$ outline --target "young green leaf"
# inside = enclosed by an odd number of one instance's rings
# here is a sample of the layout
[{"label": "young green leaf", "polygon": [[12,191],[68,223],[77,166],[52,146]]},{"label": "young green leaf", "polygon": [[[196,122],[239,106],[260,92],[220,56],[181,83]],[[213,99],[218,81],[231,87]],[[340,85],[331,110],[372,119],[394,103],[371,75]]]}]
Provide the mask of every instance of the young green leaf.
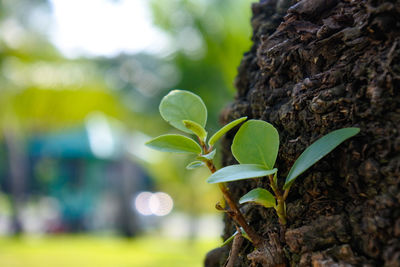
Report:
[{"label": "young green leaf", "polygon": [[165,152],[190,153],[200,154],[202,150],[200,146],[196,142],[189,138],[185,136],[173,134],[168,134],[166,135],[162,135],[153,139],[146,143],[146,145],[154,149]]},{"label": "young green leaf", "polygon": [[322,158],[343,142],[349,138],[359,133],[360,129],[358,128],[344,128],[342,129],[336,130],[322,137],[316,141],[305,150],[299,157],[293,165],[287,177],[283,188],[286,189],[290,188],[290,187],[297,177]]},{"label": "young green leaf", "polygon": [[255,178],[262,177],[268,175],[273,174],[278,170],[275,168],[271,170],[262,165],[252,164],[241,164],[237,165],[231,165],[223,168],[214,173],[208,178],[207,182],[211,184],[216,183],[228,182],[246,179],[251,178]]},{"label": "young green leaf", "polygon": [[231,149],[234,156],[239,163],[244,164],[255,164],[264,165],[268,170],[273,168],[277,157],[279,146],[279,135],[276,129],[270,124],[264,121],[258,120],[249,120],[243,124],[235,135]]},{"label": "young green leaf", "polygon": [[[235,231],[235,233],[223,242],[220,247],[223,247],[230,243],[239,232],[237,231]],[[251,239],[250,238],[245,231],[244,231],[242,227],[240,227],[241,232],[242,236],[251,242]]]},{"label": "young green leaf", "polygon": [[207,118],[207,110],[205,105],[201,98],[195,94],[188,91],[182,90],[173,90],[163,97],[159,107],[160,113],[164,120],[165,120],[173,126],[178,129],[187,133],[191,133],[193,132],[185,127],[182,121],[185,120],[190,120],[197,123],[204,128]]},{"label": "young green leaf", "polygon": [[200,154],[197,158],[196,156],[196,159],[201,160],[212,160],[214,157],[216,153],[216,152],[215,148],[214,150],[207,154],[201,155]]},{"label": "young green leaf", "polygon": [[248,235],[242,227],[240,227],[241,232],[242,236],[251,242],[252,242],[252,241]]},{"label": "young green leaf", "polygon": [[220,246],[221,247],[223,247],[229,244],[234,238],[238,233],[238,231],[235,231],[233,235],[232,235],[223,242]]},{"label": "young green leaf", "polygon": [[248,202],[253,202],[257,204],[261,205],[267,208],[275,207],[276,205],[276,201],[274,197],[268,190],[261,188],[257,188],[252,190],[240,198],[239,203],[242,204]]},{"label": "young green leaf", "polygon": [[205,165],[205,163],[201,161],[194,161],[190,163],[186,166],[186,169],[191,170]]},{"label": "young green leaf", "polygon": [[207,138],[207,133],[203,127],[197,123],[193,121],[189,120],[184,120],[182,121],[184,125],[184,126],[192,132],[197,136],[203,141]]},{"label": "young green leaf", "polygon": [[234,127],[236,126],[247,119],[247,117],[242,117],[240,118],[235,120],[229,123],[216,132],[209,140],[208,144],[209,146],[213,146],[222,136]]}]

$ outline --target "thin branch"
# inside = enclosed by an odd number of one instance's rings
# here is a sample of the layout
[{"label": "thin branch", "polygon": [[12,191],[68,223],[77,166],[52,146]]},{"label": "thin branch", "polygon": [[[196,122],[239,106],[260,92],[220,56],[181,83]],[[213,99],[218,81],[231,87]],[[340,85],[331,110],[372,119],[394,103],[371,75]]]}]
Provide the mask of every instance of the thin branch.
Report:
[{"label": "thin branch", "polygon": [[226,263],[225,267],[233,267],[236,259],[237,259],[240,249],[244,239],[241,233],[241,231],[239,227],[236,227],[238,232],[238,233],[234,238],[232,245],[232,246],[229,257],[228,258],[227,265]]}]

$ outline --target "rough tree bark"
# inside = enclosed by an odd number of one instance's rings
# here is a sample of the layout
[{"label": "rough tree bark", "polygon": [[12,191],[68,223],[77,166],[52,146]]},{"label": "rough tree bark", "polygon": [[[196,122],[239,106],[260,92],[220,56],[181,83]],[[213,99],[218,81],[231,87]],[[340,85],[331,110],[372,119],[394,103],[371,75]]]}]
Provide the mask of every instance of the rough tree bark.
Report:
[{"label": "rough tree bark", "polygon": [[[234,102],[222,112],[221,119],[223,123],[245,116],[270,122],[279,130],[281,144],[277,164],[281,177],[285,177],[290,167],[305,148],[318,138],[335,129],[352,126],[361,127],[361,133],[340,146],[299,178],[292,188],[287,201],[288,227],[281,231],[274,210],[250,205],[242,207],[245,215],[251,225],[264,237],[278,236],[288,266],[400,266],[400,41],[400,1],[368,0],[303,0],[297,3],[286,0],[267,0],[252,5],[253,47],[244,55],[236,82],[237,96]],[[246,241],[242,246],[235,266],[274,266],[253,253],[251,244]],[[257,186],[268,188],[267,178],[230,183],[230,189],[236,199]],[[206,266],[222,266],[226,260],[229,250],[219,249],[209,253],[206,260]],[[223,140],[223,165],[236,163],[230,151],[233,133]],[[236,229],[226,217],[224,237],[230,236]],[[274,252],[271,248],[269,257],[275,257]]]}]

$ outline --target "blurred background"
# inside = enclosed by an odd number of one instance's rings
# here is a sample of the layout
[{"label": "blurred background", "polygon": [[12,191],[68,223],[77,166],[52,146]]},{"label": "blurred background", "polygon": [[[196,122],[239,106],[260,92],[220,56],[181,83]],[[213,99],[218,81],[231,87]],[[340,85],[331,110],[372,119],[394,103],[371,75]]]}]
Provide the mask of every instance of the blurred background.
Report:
[{"label": "blurred background", "polygon": [[250,46],[250,0],[235,1],[219,0],[0,0],[0,266],[201,266],[205,253],[221,243],[219,236],[222,230],[222,216],[213,207],[220,198],[218,188],[204,183],[209,173],[206,169],[187,171],[185,167],[190,159],[185,156],[153,151],[144,146],[144,142],[160,134],[176,132],[158,114],[158,103],[169,90],[178,88],[192,91],[202,97],[209,111],[207,127],[211,134],[218,130],[218,114],[234,97],[233,81],[243,54]]}]

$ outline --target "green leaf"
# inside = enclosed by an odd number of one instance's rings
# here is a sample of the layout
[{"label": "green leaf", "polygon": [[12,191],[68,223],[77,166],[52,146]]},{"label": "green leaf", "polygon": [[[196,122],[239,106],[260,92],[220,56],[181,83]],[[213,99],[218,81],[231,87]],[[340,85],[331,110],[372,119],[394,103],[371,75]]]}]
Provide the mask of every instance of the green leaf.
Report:
[{"label": "green leaf", "polygon": [[186,169],[191,170],[205,165],[205,163],[201,161],[194,161],[190,163],[186,166]]},{"label": "green leaf", "polygon": [[207,138],[207,133],[203,127],[197,123],[193,121],[189,120],[184,120],[182,121],[184,125],[184,126],[192,132],[197,136],[203,141]]},{"label": "green leaf", "polygon": [[235,136],[233,142],[231,149],[234,156],[239,163],[244,164],[256,164],[263,165],[269,169],[273,168],[276,160],[279,148],[279,135],[276,129],[270,124],[264,121],[258,120],[249,120],[243,124]]},{"label": "green leaf", "polygon": [[216,132],[210,139],[208,143],[209,146],[213,146],[216,142],[219,139],[226,133],[233,128],[239,124],[247,119],[247,117],[243,117],[238,119],[237,119],[229,123]]},{"label": "green leaf", "polygon": [[241,232],[242,236],[251,242],[252,242],[252,241],[248,235],[242,227],[240,227]]},{"label": "green leaf", "polygon": [[196,156],[196,159],[201,160],[212,160],[214,157],[216,153],[216,152],[215,148],[214,150],[207,154],[201,155],[200,154],[197,158]]},{"label": "green leaf", "polygon": [[223,247],[229,244],[234,238],[238,233],[238,231],[235,231],[235,233],[225,240],[220,246],[221,247]]},{"label": "green leaf", "polygon": [[191,133],[193,132],[185,127],[182,121],[185,120],[189,120],[197,123],[204,128],[207,118],[207,110],[205,105],[201,98],[195,94],[188,91],[182,90],[173,90],[163,97],[159,107],[160,113],[164,120],[165,120],[173,126],[178,129],[187,133]]},{"label": "green leaf", "polygon": [[287,177],[283,188],[286,189],[290,188],[295,179],[310,167],[317,162],[326,155],[343,142],[349,138],[359,133],[360,129],[358,128],[345,128],[336,130],[324,136],[316,141],[305,150],[299,157],[293,165]]},{"label": "green leaf", "polygon": [[[220,247],[223,247],[230,243],[238,233],[238,231],[235,231],[235,233],[223,242]],[[242,236],[251,242],[252,242],[250,238],[247,234],[243,229],[241,226],[240,228]]]},{"label": "green leaf", "polygon": [[246,179],[251,178],[255,178],[262,177],[268,175],[273,174],[278,170],[275,168],[272,170],[266,169],[266,167],[262,165],[250,164],[242,164],[238,165],[233,165],[225,167],[212,174],[208,179],[207,182],[211,184],[215,183],[228,182]]},{"label": "green leaf", "polygon": [[200,154],[202,151],[200,146],[196,142],[189,138],[185,136],[173,134],[166,134],[168,135],[163,135],[155,138],[146,143],[146,145],[154,149],[165,152],[190,153]]},{"label": "green leaf", "polygon": [[261,205],[267,208],[275,207],[276,206],[276,202],[275,198],[268,190],[261,188],[257,188],[252,190],[240,198],[239,203],[242,204],[248,202],[253,202],[257,204]]}]

